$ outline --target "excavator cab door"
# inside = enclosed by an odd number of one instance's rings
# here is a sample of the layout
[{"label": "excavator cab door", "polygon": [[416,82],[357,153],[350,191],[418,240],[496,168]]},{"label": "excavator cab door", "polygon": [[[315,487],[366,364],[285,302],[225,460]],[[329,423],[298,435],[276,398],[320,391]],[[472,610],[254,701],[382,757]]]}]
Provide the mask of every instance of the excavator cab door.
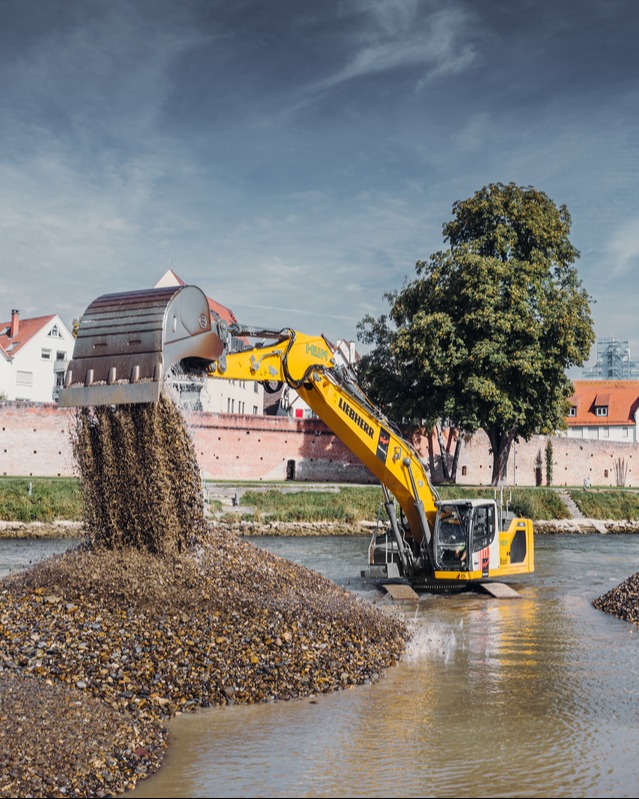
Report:
[{"label": "excavator cab door", "polygon": [[454,501],[439,503],[435,522],[434,541],[434,552],[436,568],[444,571],[459,571],[468,569],[467,562],[469,549],[472,514],[472,504],[465,502]]}]

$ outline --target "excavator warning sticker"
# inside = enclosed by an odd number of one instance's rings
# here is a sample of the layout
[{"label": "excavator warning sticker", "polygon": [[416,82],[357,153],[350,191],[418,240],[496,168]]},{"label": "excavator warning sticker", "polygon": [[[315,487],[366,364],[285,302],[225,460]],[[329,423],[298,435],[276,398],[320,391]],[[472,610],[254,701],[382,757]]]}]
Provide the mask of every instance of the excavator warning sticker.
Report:
[{"label": "excavator warning sticker", "polygon": [[489,548],[487,547],[482,549],[480,553],[481,568],[482,572],[482,577],[489,577],[489,569],[490,555]]},{"label": "excavator warning sticker", "polygon": [[383,462],[385,462],[387,457],[390,440],[390,433],[382,428],[381,427],[379,435],[376,454],[379,459]]}]

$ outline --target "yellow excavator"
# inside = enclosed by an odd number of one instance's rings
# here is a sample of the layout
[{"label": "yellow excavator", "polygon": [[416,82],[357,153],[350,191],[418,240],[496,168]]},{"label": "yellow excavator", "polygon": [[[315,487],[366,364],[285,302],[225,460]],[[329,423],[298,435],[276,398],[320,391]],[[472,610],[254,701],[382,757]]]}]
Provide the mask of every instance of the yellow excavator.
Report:
[{"label": "yellow excavator", "polygon": [[331,345],[323,336],[311,336],[286,328],[276,331],[227,324],[211,311],[205,294],[196,286],[176,286],[100,296],[89,305],[78,326],[75,347],[58,400],[62,407],[150,403],[158,401],[165,379],[176,369],[207,375],[210,379],[251,380],[266,384],[285,383],[296,391],[314,412],[381,482],[388,524],[372,535],[367,566],[361,575],[374,583],[404,583],[419,591],[451,591],[534,571],[533,527],[530,519],[516,518],[495,499],[439,500],[417,451],[375,405],[363,393],[350,369],[336,363]]}]

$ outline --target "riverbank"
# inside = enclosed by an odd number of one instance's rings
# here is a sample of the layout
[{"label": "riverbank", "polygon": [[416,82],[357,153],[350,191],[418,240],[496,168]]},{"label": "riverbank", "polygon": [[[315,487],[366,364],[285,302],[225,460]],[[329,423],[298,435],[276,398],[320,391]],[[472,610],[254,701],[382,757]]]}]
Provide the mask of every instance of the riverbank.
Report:
[{"label": "riverbank", "polygon": [[[366,521],[351,523],[326,521],[318,522],[274,522],[262,523],[244,520],[230,520],[226,518],[222,521],[217,520],[215,523],[239,536],[320,536],[352,535],[370,536],[377,527],[377,522]],[[576,518],[574,519],[540,520],[533,523],[535,534],[624,534],[639,533],[639,520],[607,520]],[[81,538],[85,535],[83,522],[67,521],[58,521],[50,523],[36,522],[29,523],[0,520],[0,539],[10,539]]]},{"label": "riverbank", "polygon": [[75,538],[82,538],[84,534],[84,526],[82,522],[72,521],[38,522],[28,522],[6,521],[0,520],[0,539],[35,539],[54,538],[58,539]]}]

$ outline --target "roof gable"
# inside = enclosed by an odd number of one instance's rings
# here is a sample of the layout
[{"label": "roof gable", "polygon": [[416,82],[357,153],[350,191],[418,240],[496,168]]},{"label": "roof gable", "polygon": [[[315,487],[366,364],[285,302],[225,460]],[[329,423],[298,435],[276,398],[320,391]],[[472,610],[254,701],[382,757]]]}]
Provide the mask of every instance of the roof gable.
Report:
[{"label": "roof gable", "polygon": [[41,331],[58,316],[54,314],[45,316],[28,319],[20,319],[18,333],[14,339],[10,337],[11,322],[0,322],[0,348],[8,358],[12,358]]},{"label": "roof gable", "polygon": [[[567,417],[566,421],[569,427],[591,425],[595,426],[634,425],[636,412],[639,407],[639,380],[614,381],[610,380],[584,380],[574,382],[575,393],[570,397],[569,402],[576,410],[574,415]],[[598,408],[607,409],[605,414],[597,413]]]}]

